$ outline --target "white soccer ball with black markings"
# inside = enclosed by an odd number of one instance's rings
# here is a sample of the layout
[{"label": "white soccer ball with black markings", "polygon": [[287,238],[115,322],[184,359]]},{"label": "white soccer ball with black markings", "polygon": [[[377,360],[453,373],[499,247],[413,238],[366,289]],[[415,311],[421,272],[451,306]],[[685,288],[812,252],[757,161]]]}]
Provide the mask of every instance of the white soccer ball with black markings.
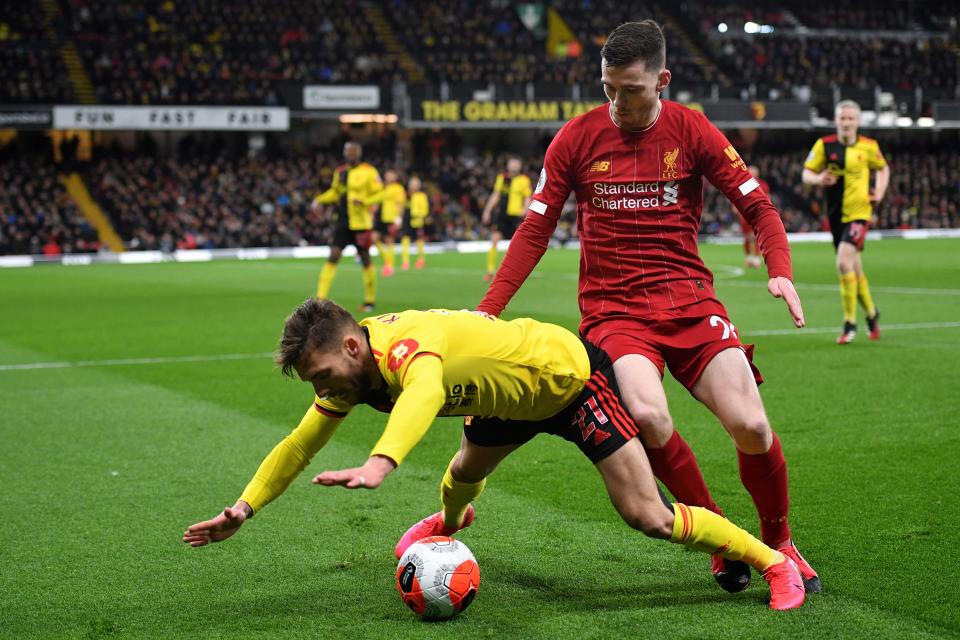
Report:
[{"label": "white soccer ball with black markings", "polygon": [[467,608],[476,595],[480,582],[480,570],[475,558],[465,544],[452,538],[444,536],[432,536],[418,541],[408,548],[399,562],[396,571],[397,587],[405,604],[419,616],[428,620],[447,620]]}]

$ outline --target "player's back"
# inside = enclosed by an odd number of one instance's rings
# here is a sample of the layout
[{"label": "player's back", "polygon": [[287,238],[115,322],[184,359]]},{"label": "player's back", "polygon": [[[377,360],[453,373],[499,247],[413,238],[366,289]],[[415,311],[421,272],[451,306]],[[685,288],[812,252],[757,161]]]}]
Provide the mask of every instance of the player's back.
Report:
[{"label": "player's back", "polygon": [[380,353],[379,365],[394,400],[401,390],[407,366],[420,355],[433,354],[441,359],[447,400],[439,415],[477,415],[519,420],[539,420],[555,414],[577,395],[590,375],[589,358],[579,338],[562,327],[524,318],[509,322],[469,311],[430,310],[386,314],[360,322],[369,330],[371,346],[376,354]]}]

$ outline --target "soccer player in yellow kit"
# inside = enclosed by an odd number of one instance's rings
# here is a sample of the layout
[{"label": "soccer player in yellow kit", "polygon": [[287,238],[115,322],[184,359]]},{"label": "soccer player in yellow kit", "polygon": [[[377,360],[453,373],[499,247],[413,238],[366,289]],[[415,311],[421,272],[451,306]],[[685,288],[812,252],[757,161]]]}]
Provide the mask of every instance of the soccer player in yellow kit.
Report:
[{"label": "soccer player in yellow kit", "polygon": [[401,267],[404,271],[409,269],[410,245],[410,239],[415,236],[418,256],[414,266],[418,269],[423,269],[425,265],[424,228],[426,219],[429,214],[429,201],[427,195],[422,189],[422,181],[416,177],[412,177],[408,184],[409,194],[408,211],[403,221],[402,240],[402,262]]},{"label": "soccer player in yellow kit", "polygon": [[799,608],[805,597],[802,579],[794,562],[720,516],[702,508],[667,503],[657,487],[634,424],[621,404],[612,365],[604,352],[558,326],[523,318],[507,322],[478,312],[437,310],[389,313],[356,322],[346,310],[327,300],[304,301],[286,320],[277,361],[286,375],[296,374],[313,387],[316,396],[298,427],[272,450],[236,502],[214,518],[189,526],[182,540],[194,547],[225,540],[289,486],[330,438],[355,405],[364,403],[389,414],[385,428],[365,464],[359,467],[321,473],[313,478],[314,484],[374,489],[402,462],[438,416],[467,416],[461,447],[449,465],[441,484],[442,511],[413,526],[396,546],[398,558],[416,535],[452,534],[473,522],[472,501],[483,491],[485,479],[505,456],[540,433],[551,433],[576,443],[601,473],[614,506],[629,525],[647,535],[748,563],[762,573],[771,585],[771,608]]},{"label": "soccer player in yellow kit", "polygon": [[362,161],[362,146],[356,142],[350,141],[344,144],[343,153],[345,164],[336,167],[330,188],[316,197],[312,203],[315,208],[325,204],[335,204],[337,212],[336,226],[329,256],[318,279],[317,298],[327,299],[344,248],[351,244],[355,246],[363,266],[364,301],[360,309],[366,313],[374,310],[376,291],[376,273],[369,254],[372,239],[373,217],[367,199],[382,189],[379,173],[372,165]]},{"label": "soccer player in yellow kit", "polygon": [[380,211],[374,226],[374,236],[373,240],[384,262],[381,275],[388,277],[393,275],[395,262],[394,243],[407,199],[406,191],[399,181],[399,174],[394,170],[387,170],[384,175],[385,186],[382,190],[365,200],[368,205],[380,204]]},{"label": "soccer player in yellow kit", "polygon": [[[860,121],[860,106],[852,100],[843,100],[836,105],[835,114],[836,134],[825,136],[817,140],[805,161],[802,177],[803,184],[824,186],[827,212],[836,253],[836,264],[839,274],[844,320],[842,332],[836,342],[842,345],[852,342],[856,334],[856,316],[858,299],[866,312],[870,340],[880,339],[879,314],[871,296],[868,281],[863,269],[861,256],[872,215],[874,205],[882,200],[889,183],[890,171],[876,140],[857,134]],[[871,190],[871,172],[876,172],[876,186]]]},{"label": "soccer player in yellow kit", "polygon": [[516,156],[508,159],[506,171],[498,174],[492,191],[483,210],[481,222],[485,226],[490,225],[493,211],[497,209],[497,215],[491,234],[491,247],[488,252],[485,280],[491,281],[497,266],[497,244],[502,238],[511,239],[521,221],[529,205],[532,192],[531,183],[529,177],[521,173],[523,163]]}]

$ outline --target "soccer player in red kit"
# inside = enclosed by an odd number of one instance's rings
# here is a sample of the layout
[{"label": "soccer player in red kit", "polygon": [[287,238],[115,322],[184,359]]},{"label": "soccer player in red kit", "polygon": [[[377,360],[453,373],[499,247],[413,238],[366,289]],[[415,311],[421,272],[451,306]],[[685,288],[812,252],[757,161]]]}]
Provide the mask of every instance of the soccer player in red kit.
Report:
[{"label": "soccer player in red kit", "polygon": [[[757,507],[763,541],[791,557],[801,570],[807,591],[819,591],[819,577],[794,547],[788,522],[789,505],[787,468],[780,444],[767,419],[757,386],[762,379],[751,361],[752,345],[745,345],[713,289],[713,277],[698,255],[697,238],[702,208],[702,179],[706,178],[726,195],[755,230],[769,272],[768,290],[774,297],[783,298],[797,328],[804,325],[803,311],[793,284],[789,246],[780,216],[733,146],[701,113],[659,97],[672,78],[665,66],[665,44],[661,27],[651,20],[623,24],[612,32],[602,50],[601,80],[610,103],[573,119],[560,129],[546,152],[543,169],[529,207],[493,282],[477,309],[498,316],[544,254],[569,192],[575,192],[581,249],[579,291],[582,336],[607,351],[629,410],[637,424],[655,474],[678,500],[722,513],[709,494],[693,452],[673,427],[662,382],[663,366],[718,418],[736,443],[741,479]],[[714,557],[712,568],[716,580],[730,592],[748,587],[749,568]]]}]

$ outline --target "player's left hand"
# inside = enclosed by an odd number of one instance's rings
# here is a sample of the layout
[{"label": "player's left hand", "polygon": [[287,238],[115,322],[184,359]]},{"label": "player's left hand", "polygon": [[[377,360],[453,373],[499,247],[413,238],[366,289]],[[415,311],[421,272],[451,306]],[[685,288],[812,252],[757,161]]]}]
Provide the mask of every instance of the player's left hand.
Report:
[{"label": "player's left hand", "polygon": [[342,486],[349,489],[356,489],[361,488],[374,489],[380,486],[387,475],[396,468],[396,464],[388,458],[381,456],[371,456],[363,466],[335,471],[325,471],[313,478],[313,483],[328,486]]},{"label": "player's left hand", "polygon": [[876,204],[880,202],[883,198],[884,194],[871,190],[869,194],[869,200],[872,204]]},{"label": "player's left hand", "polygon": [[773,297],[778,298],[783,298],[786,303],[794,323],[796,327],[800,328],[805,325],[803,310],[799,297],[792,282],[788,279],[784,277],[775,277],[768,280],[768,290]]}]

